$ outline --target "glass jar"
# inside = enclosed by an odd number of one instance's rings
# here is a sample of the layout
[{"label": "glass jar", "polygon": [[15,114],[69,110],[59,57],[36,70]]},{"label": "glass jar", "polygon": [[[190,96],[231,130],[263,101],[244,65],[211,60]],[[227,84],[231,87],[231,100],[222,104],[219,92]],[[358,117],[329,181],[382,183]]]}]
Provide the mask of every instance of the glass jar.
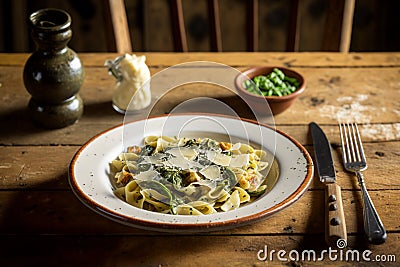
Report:
[{"label": "glass jar", "polygon": [[112,105],[115,110],[120,113],[123,114],[135,112],[143,109],[149,106],[151,101],[150,80],[150,72],[148,67],[145,63],[146,58],[144,55],[140,56],[126,54],[117,58],[113,61],[106,61],[105,66],[109,68],[109,73],[113,75],[116,79],[116,83],[112,98]]}]

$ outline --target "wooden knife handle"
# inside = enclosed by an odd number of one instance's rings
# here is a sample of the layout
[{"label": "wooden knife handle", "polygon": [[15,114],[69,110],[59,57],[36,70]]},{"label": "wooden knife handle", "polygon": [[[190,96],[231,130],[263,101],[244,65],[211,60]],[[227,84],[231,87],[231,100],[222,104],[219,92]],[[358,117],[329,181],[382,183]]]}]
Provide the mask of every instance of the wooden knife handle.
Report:
[{"label": "wooden knife handle", "polygon": [[335,183],[331,183],[326,185],[325,196],[326,208],[325,206],[326,220],[325,237],[327,244],[333,248],[344,248],[347,244],[347,235],[343,205],[341,194],[341,190],[340,186]]}]

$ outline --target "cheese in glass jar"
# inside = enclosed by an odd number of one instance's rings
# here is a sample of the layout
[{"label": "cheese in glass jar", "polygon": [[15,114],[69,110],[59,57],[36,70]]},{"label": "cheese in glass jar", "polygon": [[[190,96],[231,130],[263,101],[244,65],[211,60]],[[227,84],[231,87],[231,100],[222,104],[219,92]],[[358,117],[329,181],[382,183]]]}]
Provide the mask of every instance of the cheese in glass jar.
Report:
[{"label": "cheese in glass jar", "polygon": [[117,79],[116,84],[112,98],[112,107],[118,112],[123,114],[140,110],[149,106],[151,101],[150,80],[151,77],[149,69],[145,62],[146,58],[144,55],[140,56],[126,54],[117,58],[113,61],[107,60],[105,66],[109,68],[109,73],[113,75]]}]

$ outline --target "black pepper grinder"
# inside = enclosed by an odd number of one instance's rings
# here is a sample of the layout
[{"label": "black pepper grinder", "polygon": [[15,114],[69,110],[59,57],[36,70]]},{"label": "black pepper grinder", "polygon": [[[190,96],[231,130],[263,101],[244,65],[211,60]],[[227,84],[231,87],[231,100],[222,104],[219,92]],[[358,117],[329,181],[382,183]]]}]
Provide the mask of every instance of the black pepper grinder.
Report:
[{"label": "black pepper grinder", "polygon": [[24,84],[26,89],[32,96],[28,105],[32,119],[38,124],[46,128],[62,128],[74,123],[83,115],[83,102],[78,93],[84,80],[84,69],[80,60],[76,53],[67,46],[72,36],[71,23],[71,17],[67,12],[57,9],[43,9],[35,12],[30,15],[29,20],[31,31],[31,35],[37,46],[36,51],[30,56],[25,65],[23,75]]}]

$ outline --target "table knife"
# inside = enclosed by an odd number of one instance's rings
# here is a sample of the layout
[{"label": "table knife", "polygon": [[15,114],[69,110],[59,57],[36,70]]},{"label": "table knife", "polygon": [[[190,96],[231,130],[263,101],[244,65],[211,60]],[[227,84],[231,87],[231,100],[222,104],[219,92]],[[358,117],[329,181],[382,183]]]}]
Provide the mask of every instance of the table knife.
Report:
[{"label": "table knife", "polygon": [[318,124],[313,122],[309,124],[313,141],[317,171],[321,182],[325,184],[325,239],[328,245],[333,246],[339,246],[339,239],[342,244],[347,244],[347,236],[345,220],[340,186],[336,182],[336,174],[332,157],[330,144],[326,136]]}]

